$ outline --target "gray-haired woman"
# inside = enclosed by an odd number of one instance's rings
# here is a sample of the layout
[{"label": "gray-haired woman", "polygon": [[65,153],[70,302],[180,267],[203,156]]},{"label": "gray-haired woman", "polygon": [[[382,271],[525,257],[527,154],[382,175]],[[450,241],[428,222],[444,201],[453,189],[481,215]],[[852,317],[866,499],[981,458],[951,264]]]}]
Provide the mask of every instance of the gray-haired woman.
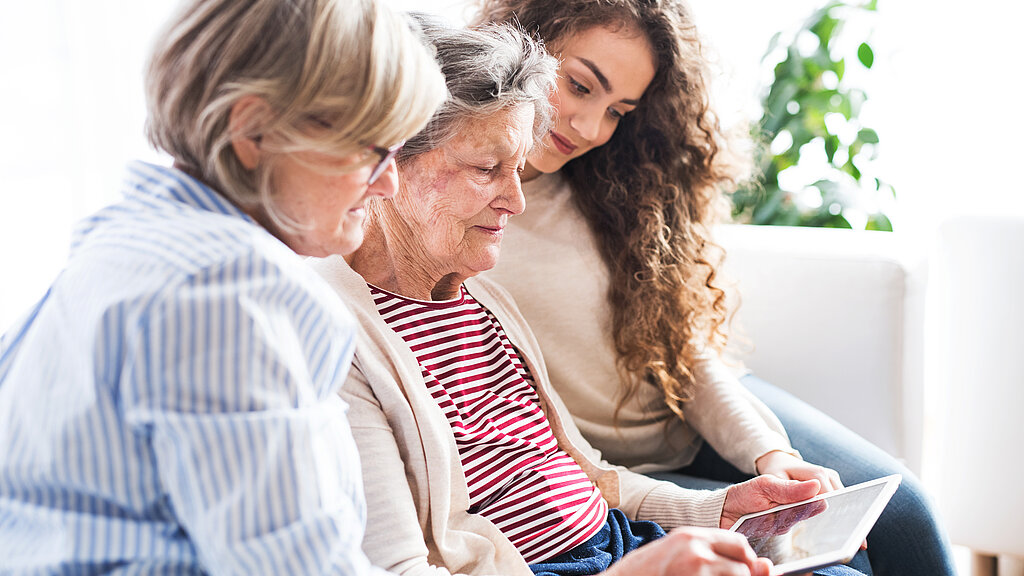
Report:
[{"label": "gray-haired woman", "polygon": [[[399,158],[400,190],[396,197],[371,201],[365,244],[348,258],[334,257],[312,262],[357,314],[361,329],[353,370],[342,391],[362,458],[368,510],[364,549],[374,563],[403,574],[548,574],[565,554],[588,557],[590,574],[604,569],[623,574],[767,574],[768,562],[756,559],[742,537],[715,529],[685,528],[667,535],[653,520],[670,527],[692,525],[717,526],[726,492],[694,492],[606,465],[581,436],[550,384],[536,341],[507,294],[476,275],[496,265],[506,222],[525,209],[519,178],[529,150],[546,131],[550,112],[547,98],[555,77],[555,63],[537,44],[511,27],[488,27],[466,32],[427,22],[425,28],[446,76],[450,97],[424,131],[408,142]],[[776,502],[807,498],[816,490],[815,485],[760,478],[738,492],[776,489]]]},{"label": "gray-haired woman", "polygon": [[361,549],[364,509],[357,457],[338,391],[352,358],[353,317],[299,256],[351,252],[361,241],[365,199],[395,194],[397,172],[388,150],[420,130],[446,95],[438,67],[404,19],[376,0],[193,0],[186,3],[157,44],[146,77],[151,142],[174,157],[174,168],[137,163],[128,168],[123,200],[86,220],[78,228],[66,268],[27,316],[0,339],[0,573],[367,574],[373,570]]}]

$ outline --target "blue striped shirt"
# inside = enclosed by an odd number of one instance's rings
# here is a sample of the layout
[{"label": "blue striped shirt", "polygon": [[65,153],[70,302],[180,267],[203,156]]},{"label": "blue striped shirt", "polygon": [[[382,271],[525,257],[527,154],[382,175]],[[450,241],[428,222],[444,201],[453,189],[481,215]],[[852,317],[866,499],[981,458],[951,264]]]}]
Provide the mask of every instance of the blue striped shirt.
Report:
[{"label": "blue striped shirt", "polygon": [[227,574],[364,574],[373,571],[360,548],[365,516],[358,457],[345,416],[346,406],[335,392],[343,382],[353,354],[354,320],[330,289],[298,256],[221,196],[177,170],[139,163],[130,165],[122,200],[82,222],[74,235],[69,263],[37,305],[0,339],[0,573]]}]

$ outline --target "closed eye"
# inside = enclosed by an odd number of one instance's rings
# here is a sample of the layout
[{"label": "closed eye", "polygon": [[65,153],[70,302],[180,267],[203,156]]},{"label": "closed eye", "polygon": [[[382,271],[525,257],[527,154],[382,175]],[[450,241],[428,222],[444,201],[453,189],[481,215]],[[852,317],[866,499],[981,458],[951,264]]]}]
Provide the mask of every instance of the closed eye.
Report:
[{"label": "closed eye", "polygon": [[333,125],[329,122],[323,118],[317,115],[311,114],[307,116],[307,119],[318,127],[328,130],[333,130]]},{"label": "closed eye", "polygon": [[568,78],[569,84],[573,92],[582,95],[586,95],[590,94],[590,90],[579,82],[570,76],[566,78]]}]

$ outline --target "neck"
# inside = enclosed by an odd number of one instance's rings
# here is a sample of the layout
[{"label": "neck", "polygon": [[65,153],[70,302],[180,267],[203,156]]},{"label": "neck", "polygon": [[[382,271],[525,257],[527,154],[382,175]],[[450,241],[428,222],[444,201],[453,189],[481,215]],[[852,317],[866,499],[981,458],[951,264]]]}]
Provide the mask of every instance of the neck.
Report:
[{"label": "neck", "polygon": [[395,226],[382,225],[383,216],[376,215],[368,222],[362,246],[346,258],[350,266],[370,284],[399,295],[418,300],[448,300],[456,298],[466,277],[455,273],[445,273],[431,269],[420,242],[401,225]]}]

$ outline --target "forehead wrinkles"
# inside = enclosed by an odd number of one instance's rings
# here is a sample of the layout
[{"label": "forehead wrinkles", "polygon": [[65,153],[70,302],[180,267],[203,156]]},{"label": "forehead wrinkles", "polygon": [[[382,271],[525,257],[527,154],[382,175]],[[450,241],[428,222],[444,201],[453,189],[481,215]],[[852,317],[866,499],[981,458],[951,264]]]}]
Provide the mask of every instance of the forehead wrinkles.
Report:
[{"label": "forehead wrinkles", "polygon": [[478,153],[492,155],[497,159],[505,159],[514,157],[524,151],[524,145],[532,136],[532,123],[521,122],[528,104],[507,108],[497,113],[479,118],[468,118],[464,120],[462,129],[445,147],[452,156],[461,161],[466,161],[468,156]]}]

